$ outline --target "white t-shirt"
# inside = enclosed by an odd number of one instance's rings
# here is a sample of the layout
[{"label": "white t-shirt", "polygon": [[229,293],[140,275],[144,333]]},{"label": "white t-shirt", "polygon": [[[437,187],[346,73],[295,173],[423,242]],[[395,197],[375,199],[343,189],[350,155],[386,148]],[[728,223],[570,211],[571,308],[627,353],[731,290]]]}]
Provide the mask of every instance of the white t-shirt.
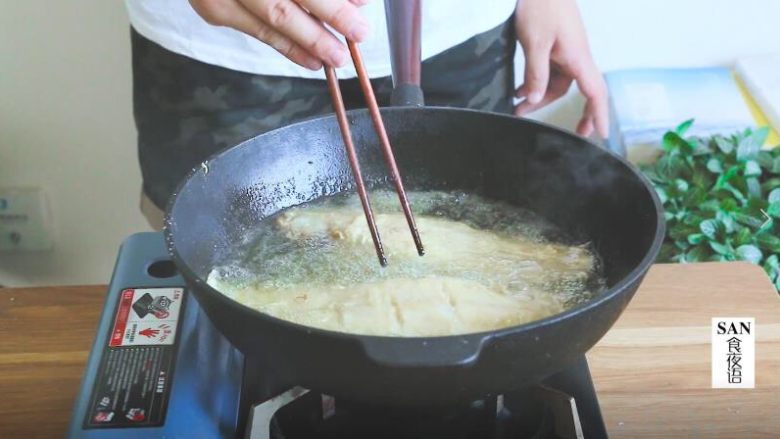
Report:
[{"label": "white t-shirt", "polygon": [[[140,34],[171,51],[203,62],[239,71],[267,75],[324,79],[323,71],[311,71],[296,65],[262,42],[230,28],[209,25],[193,10],[188,0],[126,0],[126,5],[132,25]],[[517,0],[422,0],[422,58],[426,59],[444,51],[482,32],[492,29],[508,19],[514,10]],[[366,67],[371,78],[390,75],[391,69],[383,0],[372,0],[360,9],[370,26],[372,35],[360,45]],[[355,77],[355,72],[350,62],[338,71],[339,78]]]}]

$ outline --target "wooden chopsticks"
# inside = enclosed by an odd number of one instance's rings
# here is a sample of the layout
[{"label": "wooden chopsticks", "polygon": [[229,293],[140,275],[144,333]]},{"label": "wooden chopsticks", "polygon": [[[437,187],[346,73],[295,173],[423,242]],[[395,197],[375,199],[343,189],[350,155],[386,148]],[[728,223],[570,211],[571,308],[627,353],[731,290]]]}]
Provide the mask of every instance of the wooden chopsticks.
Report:
[{"label": "wooden chopsticks", "polygon": [[326,66],[325,69],[329,89],[335,112],[345,146],[358,193],[369,228],[370,232],[375,248],[380,263],[383,267],[387,265],[387,261],[369,200],[367,195],[365,186],[352,140],[343,100],[334,67]]},{"label": "wooden chopsticks", "polygon": [[[424,248],[408,200],[382,119],[376,99],[357,44],[347,38],[347,43],[374,127],[380,140],[384,159],[388,167],[408,225],[414,241],[417,251],[421,257],[424,253]],[[349,123],[346,116],[346,111],[336,73],[334,67],[326,66],[325,71],[332,102],[342,136],[357,189],[379,261],[382,266],[387,266],[387,261],[365,186],[349,128]]]}]

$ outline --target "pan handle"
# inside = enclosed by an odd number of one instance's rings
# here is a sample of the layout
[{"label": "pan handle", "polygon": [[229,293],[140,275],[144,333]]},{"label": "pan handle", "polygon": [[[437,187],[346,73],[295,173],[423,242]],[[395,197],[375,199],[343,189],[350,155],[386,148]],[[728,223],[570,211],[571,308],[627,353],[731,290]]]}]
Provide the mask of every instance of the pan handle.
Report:
[{"label": "pan handle", "polygon": [[421,45],[420,41],[421,29],[421,0],[384,0],[385,7],[388,38],[390,47],[393,83],[394,87],[391,96],[391,106],[415,106],[419,107],[424,105],[423,93],[421,87]]},{"label": "pan handle", "polygon": [[401,338],[369,337],[361,339],[366,355],[376,363],[383,366],[392,367],[440,367],[467,366],[476,362],[482,349],[485,339],[481,337],[465,336],[457,337],[425,338]]}]

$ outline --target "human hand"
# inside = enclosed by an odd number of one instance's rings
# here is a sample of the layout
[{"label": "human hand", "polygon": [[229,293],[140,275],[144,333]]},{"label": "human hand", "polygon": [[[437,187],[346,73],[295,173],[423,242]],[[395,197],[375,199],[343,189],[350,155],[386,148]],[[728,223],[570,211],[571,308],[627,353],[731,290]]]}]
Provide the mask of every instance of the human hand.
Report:
[{"label": "human hand", "polygon": [[544,106],[566,94],[572,82],[576,81],[580,91],[584,95],[586,102],[582,116],[576,128],[577,133],[583,136],[590,136],[594,130],[604,139],[608,134],[608,112],[607,89],[603,77],[592,59],[584,27],[575,0],[518,0],[515,22],[517,37],[525,54],[525,77],[523,85],[516,90],[516,97],[525,99],[515,107],[515,115],[521,116]]},{"label": "human hand", "polygon": [[206,22],[214,25],[231,27],[249,35],[269,45],[296,64],[316,71],[326,64],[336,67],[343,66],[349,55],[346,46],[323,26],[323,22],[329,25],[338,32],[359,43],[365,39],[369,31],[368,24],[359,13],[358,7],[365,4],[368,0],[189,0],[193,8]]}]

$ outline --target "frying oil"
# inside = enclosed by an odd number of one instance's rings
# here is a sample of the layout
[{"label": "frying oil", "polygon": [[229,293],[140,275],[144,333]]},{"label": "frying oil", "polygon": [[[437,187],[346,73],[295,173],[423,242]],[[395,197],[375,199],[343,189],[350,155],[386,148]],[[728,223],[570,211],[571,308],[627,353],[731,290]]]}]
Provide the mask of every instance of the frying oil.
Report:
[{"label": "frying oil", "polygon": [[[348,212],[362,218],[361,206],[356,194],[329,197],[281,212],[274,218],[261,222],[241,243],[234,259],[215,269],[208,281],[229,296],[247,302],[247,292],[272,291],[296,294],[326,285],[330,288],[348,288],[357,284],[366,285],[394,279],[417,279],[443,277],[473,281],[530,306],[544,302],[552,314],[587,300],[604,289],[605,285],[597,256],[587,242],[578,241],[538,215],[528,210],[469,193],[429,191],[408,193],[412,210],[420,223],[426,224],[426,217],[461,223],[480,233],[487,232],[506,245],[465,258],[447,254],[452,237],[434,235],[439,232],[432,226],[419,229],[428,253],[438,252],[438,257],[403,257],[392,248],[413,251],[414,245],[410,234],[385,236],[389,265],[381,268],[371,245],[356,245],[333,234],[342,232],[322,232],[317,216],[312,216],[311,222],[314,232],[293,234],[283,226],[283,218],[293,212],[300,216],[326,212],[341,213]],[[375,214],[400,214],[399,200],[394,192],[376,191],[369,195]],[[520,254],[510,251],[512,242],[523,242],[529,250]],[[250,304],[263,310],[262,305]]]}]

